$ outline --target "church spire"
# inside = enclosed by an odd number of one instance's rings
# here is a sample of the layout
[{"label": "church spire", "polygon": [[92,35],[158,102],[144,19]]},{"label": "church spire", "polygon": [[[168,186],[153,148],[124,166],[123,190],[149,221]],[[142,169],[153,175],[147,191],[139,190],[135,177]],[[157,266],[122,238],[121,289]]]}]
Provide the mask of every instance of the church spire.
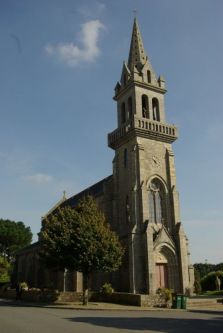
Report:
[{"label": "church spire", "polygon": [[140,67],[138,66],[142,67],[146,62],[147,58],[146,53],[144,48],[142,39],[138,24],[136,17],[135,16],[133,26],[131,42],[129,54],[128,65],[130,72],[132,72],[135,66]]}]

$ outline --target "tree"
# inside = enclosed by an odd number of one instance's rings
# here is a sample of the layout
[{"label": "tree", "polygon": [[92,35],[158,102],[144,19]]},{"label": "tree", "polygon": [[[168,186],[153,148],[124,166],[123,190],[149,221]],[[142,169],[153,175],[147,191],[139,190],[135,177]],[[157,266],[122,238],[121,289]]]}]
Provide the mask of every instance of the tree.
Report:
[{"label": "tree", "polygon": [[2,283],[9,282],[10,281],[11,265],[4,257],[0,256],[0,283]]},{"label": "tree", "polygon": [[[209,272],[206,276],[202,277],[201,281],[202,291],[211,291],[218,290],[222,284],[223,282],[223,271],[218,271],[216,272]],[[218,286],[216,286],[216,282],[217,276],[220,280],[220,284],[218,288]]]},{"label": "tree", "polygon": [[98,210],[97,206],[93,198],[89,196],[80,201],[76,208],[69,207],[59,208],[54,214],[49,216],[43,223],[41,234],[41,239],[43,243],[43,248],[42,255],[47,265],[53,267],[78,271],[83,273],[83,304],[87,304],[88,300],[88,283],[90,274],[94,271],[112,272],[119,268],[124,251],[119,241],[117,236],[106,223],[105,218],[102,212]]},{"label": "tree", "polygon": [[215,271],[219,271],[219,270],[223,271],[223,263],[216,264],[202,263],[196,263],[195,262],[194,267],[197,271],[199,274],[200,278],[202,278],[208,274],[209,273]]},{"label": "tree", "polygon": [[0,255],[6,259],[10,262],[13,261],[16,252],[26,246],[30,244],[32,240],[32,233],[30,229],[30,227],[26,227],[23,222],[15,222],[13,221],[0,219]]}]

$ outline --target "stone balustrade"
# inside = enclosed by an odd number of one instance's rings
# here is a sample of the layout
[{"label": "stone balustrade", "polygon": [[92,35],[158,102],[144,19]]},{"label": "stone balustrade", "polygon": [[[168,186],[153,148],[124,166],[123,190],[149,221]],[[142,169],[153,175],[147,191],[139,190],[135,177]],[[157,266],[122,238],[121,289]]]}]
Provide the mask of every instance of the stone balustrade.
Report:
[{"label": "stone balustrade", "polygon": [[178,135],[178,131],[176,126],[167,124],[168,123],[162,123],[157,121],[151,120],[144,118],[140,118],[135,116],[120,127],[112,132],[108,134],[108,145],[112,148],[116,148],[122,143],[126,136],[128,137],[134,132],[138,135],[142,137],[150,138],[166,142],[172,143],[177,139]]}]

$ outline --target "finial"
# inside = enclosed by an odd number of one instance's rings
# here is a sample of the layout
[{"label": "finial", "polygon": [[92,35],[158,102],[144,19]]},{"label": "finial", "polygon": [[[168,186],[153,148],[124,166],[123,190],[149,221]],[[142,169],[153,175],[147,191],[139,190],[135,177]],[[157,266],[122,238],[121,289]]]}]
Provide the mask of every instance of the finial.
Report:
[{"label": "finial", "polygon": [[135,8],[133,11],[134,15],[134,19],[136,19],[137,15],[137,10]]}]

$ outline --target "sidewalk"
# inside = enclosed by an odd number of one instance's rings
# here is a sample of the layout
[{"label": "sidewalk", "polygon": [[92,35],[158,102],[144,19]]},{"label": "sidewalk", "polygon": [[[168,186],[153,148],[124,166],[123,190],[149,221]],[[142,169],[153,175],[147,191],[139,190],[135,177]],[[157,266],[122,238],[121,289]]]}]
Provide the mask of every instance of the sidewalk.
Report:
[{"label": "sidewalk", "polygon": [[80,303],[56,303],[52,304],[42,305],[43,307],[52,308],[66,309],[85,310],[90,310],[111,311],[115,311],[119,310],[124,311],[166,311],[164,312],[171,311],[169,312],[176,311],[197,311],[201,310],[206,311],[218,311],[223,313],[223,305],[221,304],[213,306],[204,307],[190,307],[185,310],[181,309],[164,308],[156,307],[149,307],[131,306],[118,304],[97,302],[89,302],[87,306],[84,306]]},{"label": "sidewalk", "polygon": [[167,311],[171,312],[176,311],[199,311],[218,312],[223,314],[223,305],[221,304],[209,307],[190,307],[186,310],[178,309],[165,308],[153,307],[149,307],[131,306],[111,303],[95,302],[89,302],[88,305],[84,306],[80,303],[65,302],[45,303],[37,303],[20,300],[20,301],[5,299],[0,299],[2,302],[13,305],[24,306],[36,307],[49,308],[60,309],[81,310],[85,310],[108,311],[163,311],[167,312]]},{"label": "sidewalk", "polygon": [[[131,306],[111,303],[95,302],[89,302],[88,305],[82,305],[82,303],[62,302],[48,303],[44,303],[30,302],[23,300],[19,300],[17,301],[13,299],[0,299],[0,301],[8,304],[21,306],[40,307],[46,308],[63,309],[84,310],[117,311],[121,310],[122,311],[172,311],[177,309],[174,309],[149,307]],[[177,311],[181,311],[183,310],[179,310]]]}]

